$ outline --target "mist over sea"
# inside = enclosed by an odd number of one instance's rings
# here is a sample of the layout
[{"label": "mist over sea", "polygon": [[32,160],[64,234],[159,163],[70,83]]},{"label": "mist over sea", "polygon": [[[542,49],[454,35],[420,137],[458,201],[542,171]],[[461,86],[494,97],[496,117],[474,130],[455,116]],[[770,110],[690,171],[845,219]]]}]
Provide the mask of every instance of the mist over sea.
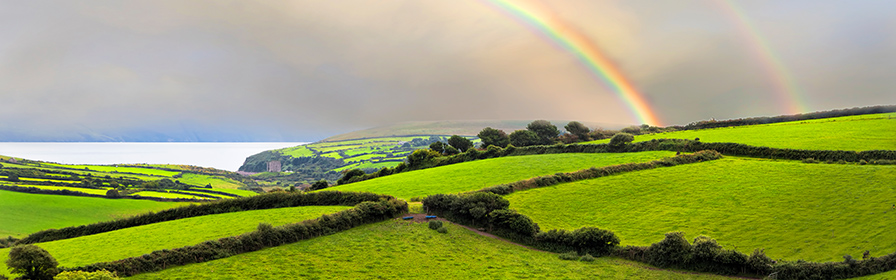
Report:
[{"label": "mist over sea", "polygon": [[110,164],[133,163],[162,164],[182,164],[216,168],[235,172],[242,164],[246,157],[268,150],[307,144],[303,142],[256,142],[234,143],[186,143],[180,142],[174,143],[114,142],[65,143],[55,142],[0,142],[0,155],[18,157],[27,159],[70,164]]}]

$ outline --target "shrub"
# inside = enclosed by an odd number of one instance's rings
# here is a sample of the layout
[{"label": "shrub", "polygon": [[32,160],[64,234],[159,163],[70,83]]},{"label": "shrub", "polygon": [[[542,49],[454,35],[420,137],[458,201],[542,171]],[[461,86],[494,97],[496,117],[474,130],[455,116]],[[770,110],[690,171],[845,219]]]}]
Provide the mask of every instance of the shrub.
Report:
[{"label": "shrub", "polygon": [[56,275],[57,271],[58,262],[44,249],[34,245],[15,246],[10,250],[6,265],[11,269],[12,273],[22,274],[22,279],[51,280]]},{"label": "shrub", "polygon": [[588,254],[584,254],[579,260],[583,262],[591,262],[595,261],[595,259],[592,255]]},{"label": "shrub", "polygon": [[441,221],[437,220],[431,220],[428,225],[430,229],[436,230],[437,229],[443,227],[443,223]]},{"label": "shrub", "polygon": [[691,246],[685,238],[683,232],[671,232],[665,234],[665,238],[661,241],[653,244],[648,247],[647,254],[649,263],[661,267],[667,267],[687,263],[690,258]]},{"label": "shrub", "polygon": [[568,252],[559,254],[558,258],[559,257],[562,260],[578,260],[579,258],[578,254],[574,251],[570,251]]},{"label": "shrub", "polygon": [[436,230],[439,234],[440,233],[444,234],[448,232],[447,228],[443,226],[441,227],[440,227]]},{"label": "shrub", "polygon": [[626,133],[618,133],[612,137],[609,143],[609,146],[615,149],[620,149],[626,145],[634,140],[634,136],[632,134]]}]

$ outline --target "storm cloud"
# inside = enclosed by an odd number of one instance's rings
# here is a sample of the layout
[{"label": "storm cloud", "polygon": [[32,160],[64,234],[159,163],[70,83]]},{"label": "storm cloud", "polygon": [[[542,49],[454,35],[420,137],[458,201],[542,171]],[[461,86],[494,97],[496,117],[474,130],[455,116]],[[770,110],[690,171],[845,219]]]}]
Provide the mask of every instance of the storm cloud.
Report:
[{"label": "storm cloud", "polygon": [[[70,134],[140,133],[234,135],[233,139],[281,141],[312,141],[341,132],[405,121],[493,119],[563,119],[635,125],[638,121],[609,87],[592,75],[576,58],[518,20],[482,1],[346,1],[0,1],[0,132],[40,139],[63,139]],[[731,16],[719,8],[720,1],[604,1],[568,0],[541,2],[589,37],[611,58],[647,98],[665,126],[710,118],[718,119],[789,113],[762,62]],[[735,1],[800,87],[809,109],[816,110],[896,103],[896,18],[889,16],[896,3],[869,1]]]}]

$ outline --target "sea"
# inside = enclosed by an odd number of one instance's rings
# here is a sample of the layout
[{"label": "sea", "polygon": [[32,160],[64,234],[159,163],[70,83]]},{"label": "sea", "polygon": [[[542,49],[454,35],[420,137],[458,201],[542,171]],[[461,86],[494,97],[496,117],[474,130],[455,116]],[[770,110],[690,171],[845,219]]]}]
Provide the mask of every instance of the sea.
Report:
[{"label": "sea", "polygon": [[208,167],[231,171],[237,171],[247,157],[264,151],[308,144],[303,142],[241,142],[237,143],[179,142],[152,143],[138,142],[9,142],[0,142],[0,155],[65,164],[92,164],[101,165],[134,163],[157,164],[181,164]]}]

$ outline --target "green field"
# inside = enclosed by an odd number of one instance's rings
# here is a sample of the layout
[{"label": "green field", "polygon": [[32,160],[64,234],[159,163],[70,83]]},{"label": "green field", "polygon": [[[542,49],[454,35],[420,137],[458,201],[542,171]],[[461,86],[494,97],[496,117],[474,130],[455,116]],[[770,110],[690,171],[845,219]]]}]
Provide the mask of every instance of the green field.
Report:
[{"label": "green field", "polygon": [[[688,139],[700,138],[701,142],[725,142],[738,143],[756,146],[813,150],[849,150],[854,151],[877,150],[896,150],[896,138],[893,133],[896,129],[896,113],[864,115],[825,119],[757,125],[731,127],[640,135],[635,135],[635,142],[646,141],[665,138]],[[610,139],[605,139],[585,143],[608,143]]]},{"label": "green field", "polygon": [[[138,256],[157,250],[177,248],[197,244],[204,241],[237,235],[255,230],[259,223],[268,223],[275,226],[317,218],[324,214],[332,213],[351,208],[347,206],[306,206],[237,212],[188,218],[146,225],[75,238],[35,244],[51,253],[57,260],[61,266],[71,267]],[[0,249],[0,270],[7,271],[5,264],[9,249]]]},{"label": "green field", "polygon": [[591,263],[560,260],[556,254],[534,251],[499,240],[481,236],[460,227],[448,224],[448,233],[444,235],[428,229],[427,225],[393,220],[359,227],[346,231],[286,245],[218,260],[168,269],[160,272],[138,275],[127,279],[369,279],[373,278],[392,279],[493,279],[516,278],[542,279],[549,278],[588,279],[609,278],[624,279],[731,279],[719,276],[659,270],[638,263],[612,258],[600,258]]},{"label": "green field", "polygon": [[160,198],[181,199],[209,199],[211,198],[192,196],[194,195],[190,195],[175,193],[158,192],[152,191],[139,191],[130,195],[133,196],[156,197]]},{"label": "green field", "polygon": [[102,165],[66,165],[50,163],[41,163],[42,166],[48,166],[60,168],[68,168],[82,170],[86,170],[104,172],[112,173],[116,172],[121,173],[132,173],[155,176],[170,177],[180,173],[178,172],[163,170],[149,168],[129,167],[122,167]]},{"label": "green field", "polygon": [[[896,113],[865,115],[792,122],[698,130],[683,131],[635,136],[636,142],[667,138],[684,139],[692,139],[699,138],[703,142],[728,142],[767,147],[818,150],[896,150]],[[608,143],[609,139],[587,142],[588,143]]]},{"label": "green field", "polygon": [[675,152],[661,151],[636,153],[558,154],[503,157],[455,164],[434,168],[412,171],[329,188],[327,190],[354,191],[366,191],[387,194],[404,199],[442,193],[455,193],[476,190],[500,184],[509,183],[534,177],[562,172],[570,172],[588,168],[605,166],[631,162],[643,162],[666,157],[674,156]]},{"label": "green field", "polygon": [[35,185],[19,184],[15,186],[24,187],[31,187],[40,189],[51,190],[66,190],[85,193],[87,194],[100,195],[105,195],[107,191],[106,189],[95,189],[85,188],[71,187],[57,186]]},{"label": "green field", "polygon": [[683,231],[690,239],[702,234],[715,238],[724,246],[749,253],[756,248],[765,248],[767,256],[792,260],[841,261],[844,254],[859,256],[867,249],[875,257],[896,251],[896,231],[891,230],[896,210],[896,166],[845,165],[833,164],[807,164],[791,161],[777,161],[728,157],[722,160],[628,173],[513,193],[507,196],[512,208],[532,218],[543,229],[572,229],[584,226],[593,226],[614,231],[624,244],[645,245],[660,241],[666,232]]},{"label": "green field", "polygon": [[0,190],[0,228],[0,237],[10,236],[21,237],[31,233],[46,229],[57,228],[87,224],[115,219],[151,211],[157,211],[189,204],[186,203],[161,202],[125,199],[110,199],[55,195],[29,194]]},{"label": "green field", "polygon": [[228,178],[219,177],[207,175],[187,173],[177,180],[183,183],[202,187],[207,185],[211,185],[215,189],[237,189],[246,185]]}]

